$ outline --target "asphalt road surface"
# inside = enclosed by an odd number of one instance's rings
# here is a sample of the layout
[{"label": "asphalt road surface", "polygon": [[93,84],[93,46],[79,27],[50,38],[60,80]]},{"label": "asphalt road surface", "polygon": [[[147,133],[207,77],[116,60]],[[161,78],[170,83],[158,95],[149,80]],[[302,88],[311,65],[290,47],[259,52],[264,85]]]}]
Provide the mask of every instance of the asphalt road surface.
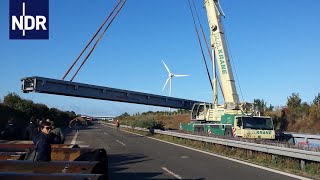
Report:
[{"label": "asphalt road surface", "polygon": [[112,180],[121,180],[128,179],[133,180],[156,179],[192,179],[201,180],[206,179],[210,180],[217,179],[243,179],[250,180],[265,179],[271,180],[280,179],[278,180],[294,179],[295,178],[280,174],[221,158],[189,149],[177,146],[134,134],[115,129],[115,128],[96,123],[96,124],[85,129],[81,129],[77,134],[74,132],[70,133],[67,138],[68,143],[72,142],[80,145],[80,147],[105,148],[108,154],[109,170],[109,178]]}]

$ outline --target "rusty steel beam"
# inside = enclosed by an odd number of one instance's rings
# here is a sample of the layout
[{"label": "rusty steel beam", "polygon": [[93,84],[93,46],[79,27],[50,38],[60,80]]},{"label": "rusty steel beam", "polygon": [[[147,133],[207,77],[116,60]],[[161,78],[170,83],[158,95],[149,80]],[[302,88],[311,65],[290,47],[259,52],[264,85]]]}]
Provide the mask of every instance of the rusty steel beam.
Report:
[{"label": "rusty steel beam", "polygon": [[[82,154],[88,152],[90,152],[95,150],[97,149],[89,148],[52,148],[51,157],[52,161],[72,161],[74,160]],[[13,159],[18,159],[22,154],[27,153],[28,149],[8,149],[3,148],[5,149],[0,149],[0,160]]]},{"label": "rusty steel beam", "polygon": [[26,153],[24,152],[0,152],[0,160],[18,160],[21,156],[22,155]]},{"label": "rusty steel beam", "polygon": [[34,143],[30,140],[0,140],[0,144],[32,144]]},{"label": "rusty steel beam", "polygon": [[60,173],[45,174],[31,173],[24,173],[6,172],[0,172],[0,179],[3,180],[27,180],[25,179],[32,180],[44,180],[42,179],[49,180],[87,180],[108,180],[108,175],[106,174],[80,174]]},{"label": "rusty steel beam", "polygon": [[54,161],[72,161],[74,160],[82,154],[88,152],[94,151],[96,149],[90,148],[54,148],[56,149],[52,149],[51,158]]},{"label": "rusty steel beam", "polygon": [[[33,142],[31,143],[17,144],[1,143],[0,146],[0,152],[1,150],[2,149],[23,149],[34,148],[35,146]],[[70,148],[74,145],[72,144],[53,144],[52,143],[51,148]]]},{"label": "rusty steel beam", "polygon": [[36,173],[66,173],[89,174],[102,174],[106,173],[106,169],[107,167],[106,163],[104,163],[96,161],[88,162],[90,161],[75,161],[71,162],[67,161],[55,161],[45,162],[29,161],[12,160],[8,161],[0,161],[0,172],[13,172]]},{"label": "rusty steel beam", "polygon": [[[87,149],[81,149],[83,150],[77,149],[71,149],[69,150],[61,148],[54,148],[56,149],[52,149],[51,156],[52,161],[73,161],[83,153],[88,152],[92,151],[91,150]],[[8,151],[4,152],[0,152],[0,160],[15,160],[19,159],[22,154],[26,154],[28,150],[26,148],[25,150],[21,149],[5,149]]]}]

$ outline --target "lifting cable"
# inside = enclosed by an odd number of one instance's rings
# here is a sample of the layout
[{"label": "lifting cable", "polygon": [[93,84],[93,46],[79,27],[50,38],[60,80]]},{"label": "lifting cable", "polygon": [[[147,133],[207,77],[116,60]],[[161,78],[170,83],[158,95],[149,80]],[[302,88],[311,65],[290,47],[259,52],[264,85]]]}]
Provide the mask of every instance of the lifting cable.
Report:
[{"label": "lifting cable", "polygon": [[111,20],[103,32],[99,37],[97,41],[95,42],[94,46],[93,46],[88,54],[83,61],[80,66],[77,70],[76,72],[71,79],[70,82],[72,82],[76,75],[77,75],[81,68],[87,60],[95,48],[98,43],[101,39],[102,37],[105,33],[109,27],[112,23],[115,18],[119,13],[120,12],[127,1],[128,0],[124,0],[124,1],[120,7],[117,11],[116,13]]},{"label": "lifting cable", "polygon": [[106,23],[114,12],[118,7],[119,5],[122,1],[123,0],[119,0],[118,2],[105,20],[96,32],[91,39],[87,44],[85,47],[74,62],[73,63],[67,71],[63,77],[62,80],[64,80],[71,70],[75,65],[86,50],[92,42],[96,37]]},{"label": "lifting cable", "polygon": [[197,36],[201,51],[202,55],[205,65],[207,73],[210,83],[212,90],[214,89],[212,83],[211,77],[209,72],[208,67],[205,56],[204,54],[202,45],[199,34],[196,24],[193,11],[191,5],[190,0],[188,0],[189,6],[191,12],[194,25]]},{"label": "lifting cable", "polygon": [[87,44],[83,50],[77,58],[70,67],[65,74],[62,79],[63,81],[65,78],[69,73],[74,66],[78,61],[82,55],[94,39],[98,34],[102,28],[109,19],[116,9],[122,0],[119,0],[118,2],[112,11],[108,16],[101,26],[99,28],[91,39]]},{"label": "lifting cable", "polygon": [[[214,66],[215,57],[213,53],[213,56],[210,50],[212,50],[210,49],[208,44],[209,44],[206,39],[205,33],[204,32],[203,27],[200,20],[197,9],[195,5],[194,0],[192,0],[193,5],[195,12],[197,16],[198,22],[199,23],[202,34],[202,36],[205,42],[208,53],[210,55],[210,59]],[[217,80],[219,84],[219,86],[223,96],[224,98],[224,95],[222,89],[221,83],[218,77]],[[217,77],[217,72],[215,67],[215,77]]]},{"label": "lifting cable", "polygon": [[210,50],[212,49],[210,47],[209,49],[208,43],[206,39],[205,33],[204,33],[202,25],[199,17],[198,12],[195,5],[194,0],[192,0],[193,5],[195,12],[197,16],[198,22],[199,23],[203,38],[205,42],[206,47],[209,55],[210,55],[210,59],[212,63],[213,62],[213,58],[212,54]]}]

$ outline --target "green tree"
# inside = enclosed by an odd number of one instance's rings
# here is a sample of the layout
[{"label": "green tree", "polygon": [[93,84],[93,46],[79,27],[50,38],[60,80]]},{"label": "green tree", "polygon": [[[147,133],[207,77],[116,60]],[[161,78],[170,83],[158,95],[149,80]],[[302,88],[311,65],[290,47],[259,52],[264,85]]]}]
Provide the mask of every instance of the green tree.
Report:
[{"label": "green tree", "polygon": [[273,111],[274,111],[274,106],[270,104],[268,108],[265,110],[270,112]]},{"label": "green tree", "polygon": [[286,99],[288,99],[287,104],[287,110],[286,115],[288,123],[288,129],[291,131],[304,131],[308,122],[308,116],[310,112],[310,105],[307,103],[302,101],[298,93],[291,93],[293,94]]},{"label": "green tree", "polygon": [[285,114],[286,115],[286,119],[288,122],[288,126],[291,125],[291,126],[295,124],[297,120],[302,116],[299,115],[298,108],[302,107],[301,106],[301,101],[302,101],[299,95],[299,93],[292,93],[292,95],[287,98],[287,104],[286,102],[287,108]]},{"label": "green tree", "polygon": [[315,97],[312,104],[315,105],[316,105],[320,106],[320,94],[319,92],[317,96],[315,96]]},{"label": "green tree", "polygon": [[310,106],[308,103],[305,102],[304,101],[298,109],[299,114],[302,116],[302,119],[306,119],[304,118],[309,114]]},{"label": "green tree", "polygon": [[22,100],[23,101],[21,97],[15,93],[10,93],[4,97],[3,104],[11,108],[15,109],[17,104],[21,104]]},{"label": "green tree", "polygon": [[22,99],[20,96],[15,93],[10,93],[4,97],[4,99],[3,104],[13,109],[21,112],[25,114],[25,118],[30,118],[35,112],[34,113],[33,103],[34,105],[33,101],[29,100]]},{"label": "green tree", "polygon": [[292,95],[287,98],[287,106],[289,109],[293,109],[301,106],[301,101],[302,101],[299,95],[299,93],[292,93]]},{"label": "green tree", "polygon": [[37,103],[38,104],[33,104],[33,108],[34,116],[39,119],[44,118],[46,117],[49,109],[45,104],[41,104]]},{"label": "green tree", "polygon": [[262,99],[254,99],[254,103],[255,109],[259,111],[261,114],[262,116],[264,114],[266,109],[266,105],[267,103]]},{"label": "green tree", "polygon": [[129,117],[131,115],[126,112],[122,114],[121,115],[116,117],[115,119]]}]

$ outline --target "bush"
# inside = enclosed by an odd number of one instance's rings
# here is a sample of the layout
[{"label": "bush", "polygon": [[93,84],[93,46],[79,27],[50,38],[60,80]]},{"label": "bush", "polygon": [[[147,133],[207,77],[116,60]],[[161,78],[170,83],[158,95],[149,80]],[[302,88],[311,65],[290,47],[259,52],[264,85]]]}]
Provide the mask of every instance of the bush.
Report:
[{"label": "bush", "polygon": [[132,127],[138,127],[150,129],[158,129],[162,130],[166,129],[164,127],[164,123],[162,121],[148,120],[132,120],[130,121],[129,121],[128,125]]}]

